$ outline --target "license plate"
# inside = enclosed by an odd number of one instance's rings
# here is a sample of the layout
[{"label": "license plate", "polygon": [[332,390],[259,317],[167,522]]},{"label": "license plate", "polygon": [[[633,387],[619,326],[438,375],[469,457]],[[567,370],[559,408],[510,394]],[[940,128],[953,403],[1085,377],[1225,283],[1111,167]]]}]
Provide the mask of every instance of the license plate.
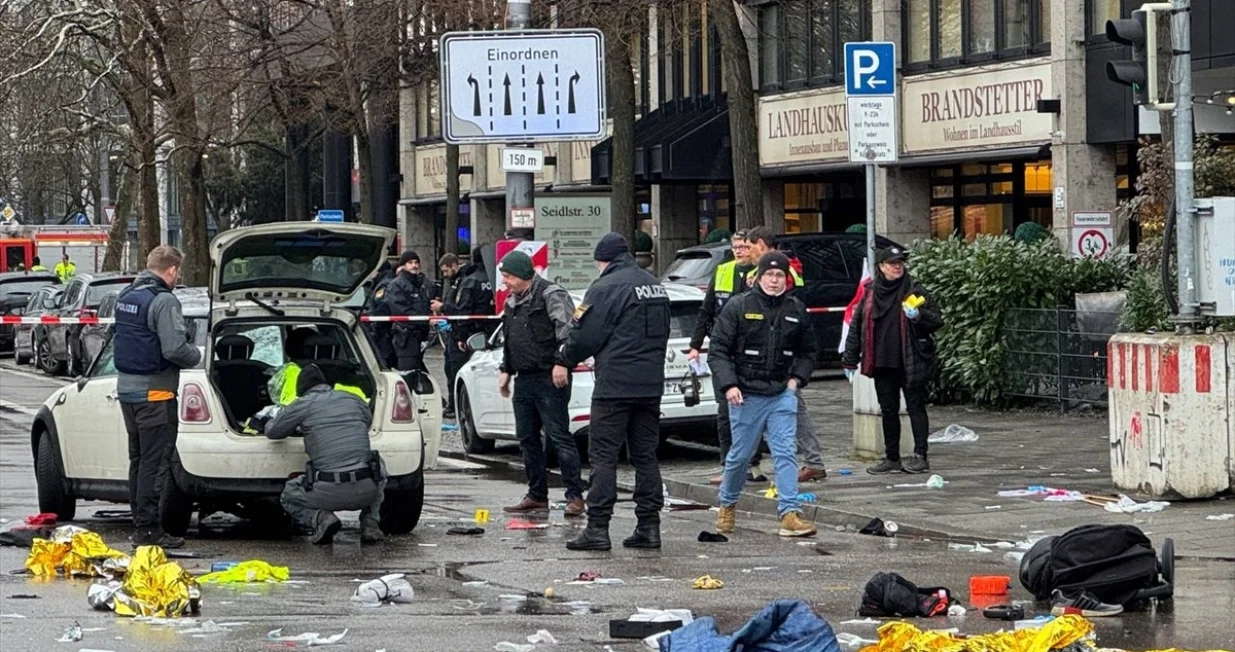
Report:
[{"label": "license plate", "polygon": [[674,382],[665,382],[665,394],[671,394],[676,395],[681,393],[678,383]]}]

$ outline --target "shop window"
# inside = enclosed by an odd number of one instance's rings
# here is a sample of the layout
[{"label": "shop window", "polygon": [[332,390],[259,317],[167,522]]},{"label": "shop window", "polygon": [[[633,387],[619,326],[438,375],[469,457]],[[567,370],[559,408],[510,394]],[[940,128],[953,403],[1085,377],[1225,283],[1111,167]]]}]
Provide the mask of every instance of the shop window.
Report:
[{"label": "shop window", "polygon": [[910,70],[957,65],[994,58],[1010,59],[1048,50],[1050,25],[1050,0],[901,0],[905,19],[902,23],[903,39],[908,45],[906,51],[906,68]]},{"label": "shop window", "polygon": [[969,53],[973,55],[991,53],[996,50],[996,23],[995,18],[996,8],[995,4],[977,0],[970,2],[970,16],[968,32]]},{"label": "shop window", "polygon": [[1051,165],[1049,161],[984,164],[967,164],[931,170],[931,232],[935,237],[944,238],[955,232],[969,241],[982,234],[1012,233],[1018,225],[1032,220],[1050,228],[1053,216],[1051,205]]},{"label": "shop window", "polygon": [[955,221],[954,208],[950,206],[935,206],[930,208],[930,213],[932,236],[937,239],[946,239],[952,236],[955,231]]},{"label": "shop window", "polygon": [[1105,34],[1105,26],[1107,21],[1121,18],[1121,0],[1088,0],[1088,26],[1091,34]]},{"label": "shop window", "polygon": [[758,21],[760,88],[765,91],[822,86],[839,83],[843,80],[844,62],[840,55],[844,42],[870,40],[870,0],[775,0],[758,7]]}]

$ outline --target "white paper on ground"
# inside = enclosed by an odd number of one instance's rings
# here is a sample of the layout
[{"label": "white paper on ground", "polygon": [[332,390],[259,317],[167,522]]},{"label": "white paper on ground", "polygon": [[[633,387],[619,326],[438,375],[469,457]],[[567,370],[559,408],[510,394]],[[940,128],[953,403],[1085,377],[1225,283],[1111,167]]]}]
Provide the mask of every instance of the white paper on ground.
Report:
[{"label": "white paper on ground", "polygon": [[693,614],[691,610],[685,609],[659,609],[637,608],[637,613],[629,617],[627,621],[634,622],[664,622],[676,620],[680,620],[684,626],[693,622]]}]

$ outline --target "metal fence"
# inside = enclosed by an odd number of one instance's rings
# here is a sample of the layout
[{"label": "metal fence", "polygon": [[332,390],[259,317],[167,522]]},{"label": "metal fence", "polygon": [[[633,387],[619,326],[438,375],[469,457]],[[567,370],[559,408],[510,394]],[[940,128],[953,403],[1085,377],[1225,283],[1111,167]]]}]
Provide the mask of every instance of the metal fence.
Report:
[{"label": "metal fence", "polygon": [[1005,334],[1007,349],[1008,391],[1010,395],[1058,402],[1062,413],[1086,404],[1103,407],[1107,406],[1107,343],[1117,329],[1119,312],[1080,311],[1072,309],[1054,309],[1018,309],[1010,313],[1005,324]]}]

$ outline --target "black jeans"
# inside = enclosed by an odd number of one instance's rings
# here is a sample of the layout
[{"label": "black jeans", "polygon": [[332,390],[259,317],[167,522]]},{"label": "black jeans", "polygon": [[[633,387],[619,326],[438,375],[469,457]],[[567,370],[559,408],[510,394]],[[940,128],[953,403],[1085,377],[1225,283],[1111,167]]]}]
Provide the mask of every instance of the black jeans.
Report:
[{"label": "black jeans", "polygon": [[455,381],[459,370],[469,360],[471,353],[459,350],[460,341],[450,338],[445,340],[446,349],[444,353],[445,373],[448,383],[448,406],[452,408],[455,406]]},{"label": "black jeans", "polygon": [[545,450],[540,437],[542,428],[546,438],[557,452],[561,474],[566,488],[564,497],[568,500],[584,497],[580,458],[574,437],[570,432],[568,407],[571,387],[559,388],[554,386],[550,372],[529,374],[520,373],[515,380],[512,401],[517,436],[519,440],[529,488],[526,496],[540,502],[548,502],[548,474],[546,466]]},{"label": "black jeans", "polygon": [[[728,402],[713,375],[714,396],[717,403],[717,427],[718,443],[720,450],[720,458],[722,467],[732,446],[732,432]],[[750,462],[750,466],[755,467],[760,464],[762,457],[762,448],[757,448]]]},{"label": "black jeans", "polygon": [[122,403],[121,408],[128,437],[130,467],[129,472],[129,489],[131,509],[135,528],[140,539],[155,538],[163,532],[159,514],[159,502],[168,478],[171,457],[175,450],[178,428],[178,400],[137,403]]},{"label": "black jeans", "polygon": [[660,512],[664,506],[663,488],[657,453],[660,437],[659,427],[661,397],[609,400],[593,399],[591,404],[590,441],[591,474],[588,495],[588,524],[607,528],[617,499],[616,470],[621,444],[627,443],[629,461],[635,470],[635,512],[640,524],[659,524]]},{"label": "black jeans", "polygon": [[901,424],[900,419],[900,396],[903,391],[914,440],[914,454],[924,459],[927,457],[929,424],[925,406],[927,393],[925,385],[914,387],[906,386],[904,369],[877,368],[873,377],[877,398],[880,406],[885,447],[885,458],[891,461],[900,461]]}]

